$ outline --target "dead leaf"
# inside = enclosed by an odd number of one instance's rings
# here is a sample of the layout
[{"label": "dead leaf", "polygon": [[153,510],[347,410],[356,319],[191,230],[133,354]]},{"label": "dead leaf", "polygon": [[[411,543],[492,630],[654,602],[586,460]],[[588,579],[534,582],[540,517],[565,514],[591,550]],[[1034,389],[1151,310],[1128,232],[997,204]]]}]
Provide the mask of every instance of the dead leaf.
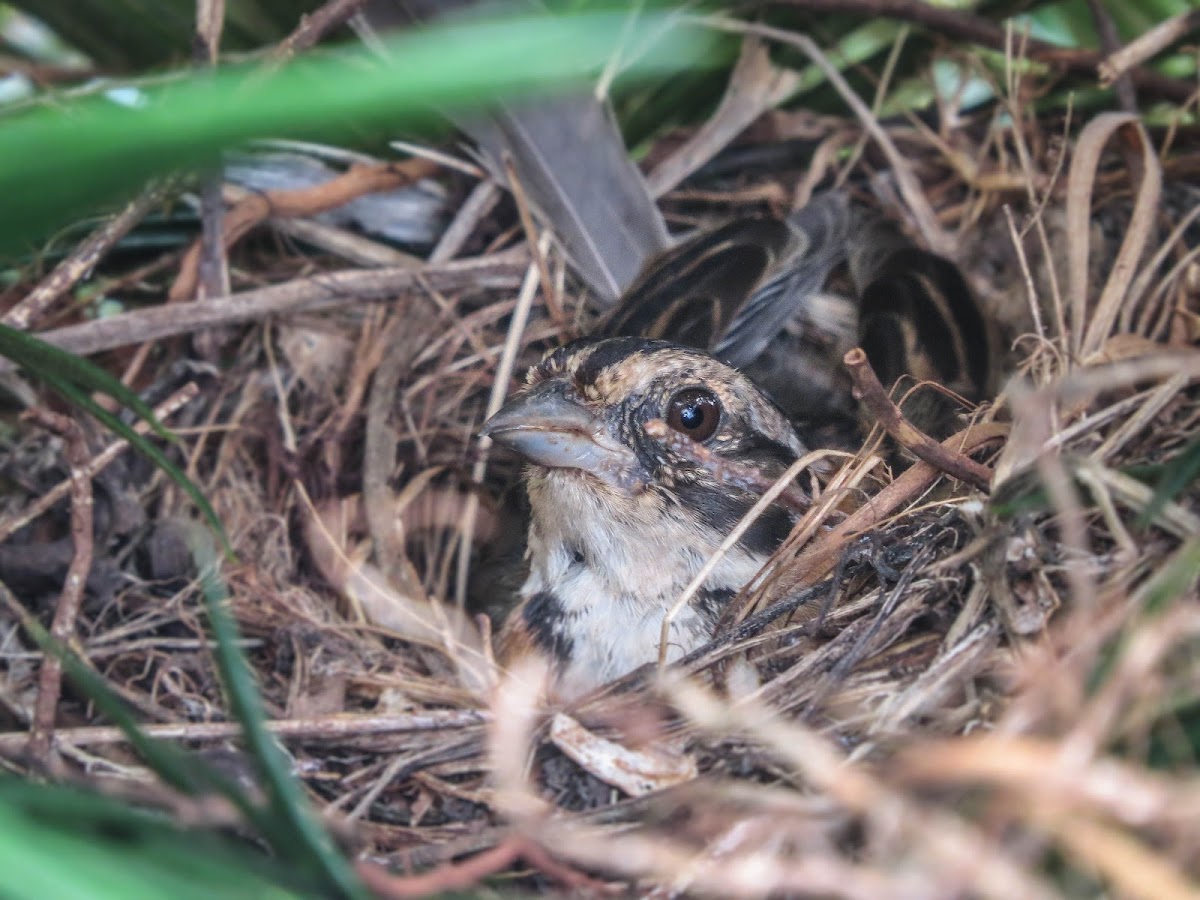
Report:
[{"label": "dead leaf", "polygon": [[635,797],[693,780],[698,776],[698,768],[694,758],[661,745],[636,751],[597,735],[583,727],[578,721],[563,713],[557,713],[551,722],[550,739],[563,753],[595,777]]},{"label": "dead leaf", "polygon": [[800,86],[800,75],[795,71],[774,66],[764,41],[754,37],[745,37],[739,59],[731,74],[725,93],[717,110],[687,141],[650,173],[646,181],[652,195],[658,198],[668,192],[714,157],[758,117],[787,98]]}]

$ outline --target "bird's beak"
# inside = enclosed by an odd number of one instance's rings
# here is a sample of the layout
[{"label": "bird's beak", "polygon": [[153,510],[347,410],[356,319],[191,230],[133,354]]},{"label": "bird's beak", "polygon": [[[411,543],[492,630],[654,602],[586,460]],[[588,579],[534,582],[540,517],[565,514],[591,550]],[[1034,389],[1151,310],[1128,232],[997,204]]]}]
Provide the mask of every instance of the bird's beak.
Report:
[{"label": "bird's beak", "polygon": [[548,381],[537,385],[514,398],[484,423],[480,433],[513,450],[533,463],[544,467],[577,469],[593,473],[605,480],[626,480],[635,469],[636,457],[630,449],[613,435],[608,425],[580,402],[568,396],[565,385],[557,381]]}]

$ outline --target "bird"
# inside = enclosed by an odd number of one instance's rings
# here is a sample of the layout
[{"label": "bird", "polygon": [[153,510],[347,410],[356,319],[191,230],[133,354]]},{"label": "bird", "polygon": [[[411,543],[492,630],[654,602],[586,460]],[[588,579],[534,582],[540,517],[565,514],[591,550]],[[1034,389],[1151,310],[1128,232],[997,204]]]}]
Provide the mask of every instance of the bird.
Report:
[{"label": "bird", "polygon": [[[661,627],[668,610],[758,498],[753,491],[721,479],[709,468],[646,430],[655,421],[720,459],[732,460],[772,482],[808,450],[782,410],[746,376],[705,351],[658,339],[623,336],[584,338],[555,349],[528,373],[528,387],[486,421],[480,433],[524,457],[530,513],[527,575],[517,604],[500,630],[497,657],[503,666],[534,652],[551,662],[557,697],[576,698],[658,657]],[[707,642],[725,606],[759,570],[792,529],[793,513],[774,506],[762,514],[712,570],[685,609],[671,623],[665,658],[673,661]]]},{"label": "bird", "polygon": [[[887,386],[906,376],[936,380],[971,400],[983,396],[989,371],[987,326],[960,271],[949,261],[914,246],[884,219],[832,192],[788,216],[739,219],[694,236],[651,259],[608,314],[602,316],[589,335],[551,351],[528,374],[526,388],[485,422],[480,433],[524,458],[529,521],[525,550],[526,575],[499,635],[497,657],[503,666],[534,653],[551,662],[557,697],[573,700],[659,657],[663,618],[759,495],[653,435],[647,426],[657,421],[720,461],[751,471],[756,484],[770,484],[809,449],[795,422],[806,393],[794,367],[777,364],[783,332],[841,266],[858,306],[855,336]],[[709,642],[725,607],[760,571],[793,527],[795,514],[779,505],[768,509],[722,558],[669,627],[665,658],[673,661]],[[918,393],[902,410],[934,434],[949,433],[958,405],[941,393]]]}]

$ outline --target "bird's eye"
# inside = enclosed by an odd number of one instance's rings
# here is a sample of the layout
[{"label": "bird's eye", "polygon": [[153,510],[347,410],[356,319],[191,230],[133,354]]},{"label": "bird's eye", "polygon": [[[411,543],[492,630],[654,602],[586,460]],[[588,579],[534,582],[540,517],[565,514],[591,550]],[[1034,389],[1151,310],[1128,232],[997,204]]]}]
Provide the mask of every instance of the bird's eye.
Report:
[{"label": "bird's eye", "polygon": [[712,392],[701,388],[689,388],[679,392],[672,397],[669,403],[667,425],[696,442],[703,442],[712,436],[716,431],[720,422],[722,410],[719,400]]}]

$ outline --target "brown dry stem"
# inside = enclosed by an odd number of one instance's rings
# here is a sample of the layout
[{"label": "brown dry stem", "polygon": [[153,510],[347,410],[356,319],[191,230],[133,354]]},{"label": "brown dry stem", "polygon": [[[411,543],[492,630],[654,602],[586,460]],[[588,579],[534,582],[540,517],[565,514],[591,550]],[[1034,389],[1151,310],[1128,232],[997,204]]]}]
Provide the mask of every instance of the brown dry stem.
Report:
[{"label": "brown dry stem", "polygon": [[111,248],[134,228],[156,205],[162,202],[174,185],[168,181],[146,189],[75,248],[54,269],[51,273],[4,315],[2,323],[18,330],[28,330],[47,314],[55,302],[70,290],[89,273]]},{"label": "brown dry stem", "polygon": [[[64,456],[69,468],[70,530],[73,543],[73,554],[57,604],[49,635],[63,647],[72,642],[87,580],[94,556],[93,513],[93,497],[91,477],[87,471],[90,455],[82,428],[69,418],[36,406],[25,413],[25,418],[61,437],[64,442]],[[56,655],[43,656],[33,717],[29,734],[28,753],[44,764],[48,764],[62,679],[62,663]]]},{"label": "brown dry stem", "polygon": [[985,492],[990,489],[992,471],[963,454],[935,441],[908,421],[887,394],[861,348],[854,348],[845,354],[844,363],[853,380],[855,397],[863,403],[873,418],[899,443],[919,458],[938,469]]},{"label": "brown dry stem", "polygon": [[[223,241],[226,251],[254,227],[271,217],[291,217],[310,216],[337,207],[366,194],[396,189],[432,175],[440,169],[437,163],[423,158],[414,158],[400,162],[353,166],[345,173],[313,187],[290,190],[269,190],[250,196],[237,204],[225,214],[223,224]],[[170,303],[191,298],[197,290],[202,253],[202,242],[195,242],[181,261],[180,271],[168,295]]]}]

